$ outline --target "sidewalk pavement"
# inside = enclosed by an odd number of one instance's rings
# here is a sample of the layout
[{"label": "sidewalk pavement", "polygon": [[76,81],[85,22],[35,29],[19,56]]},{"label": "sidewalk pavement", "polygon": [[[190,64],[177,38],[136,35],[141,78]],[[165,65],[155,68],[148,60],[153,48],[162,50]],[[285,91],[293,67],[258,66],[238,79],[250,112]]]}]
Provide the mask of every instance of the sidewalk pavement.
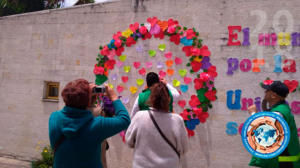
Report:
[{"label": "sidewalk pavement", "polygon": [[3,157],[0,157],[0,168],[29,168],[31,167],[31,163],[26,161],[23,161],[15,159]]}]

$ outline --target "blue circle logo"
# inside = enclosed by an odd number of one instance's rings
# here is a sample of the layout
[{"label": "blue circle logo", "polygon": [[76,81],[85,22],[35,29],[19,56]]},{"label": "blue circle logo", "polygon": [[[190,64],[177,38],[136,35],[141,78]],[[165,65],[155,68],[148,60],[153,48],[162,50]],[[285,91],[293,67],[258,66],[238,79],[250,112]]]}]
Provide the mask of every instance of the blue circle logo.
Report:
[{"label": "blue circle logo", "polygon": [[243,144],[249,153],[256,157],[267,159],[273,158],[279,155],[284,151],[288,144],[290,139],[290,130],[288,125],[283,117],[273,112],[260,112],[253,115],[247,119],[243,126],[241,135]]}]

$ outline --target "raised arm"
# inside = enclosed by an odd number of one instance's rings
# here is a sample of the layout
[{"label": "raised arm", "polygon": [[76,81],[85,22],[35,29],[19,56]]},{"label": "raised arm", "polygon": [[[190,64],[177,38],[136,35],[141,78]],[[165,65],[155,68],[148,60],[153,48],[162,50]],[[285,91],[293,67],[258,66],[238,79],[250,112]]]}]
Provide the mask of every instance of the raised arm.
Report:
[{"label": "raised arm", "polygon": [[124,130],[129,126],[130,122],[130,117],[127,110],[120,100],[118,98],[114,90],[106,85],[106,93],[110,100],[113,101],[113,105],[115,110],[115,116],[113,117],[102,117],[100,116],[95,118],[94,121],[92,128],[93,128],[96,134],[99,134],[99,137],[104,138],[104,139],[114,135]]},{"label": "raised arm", "polygon": [[123,130],[127,129],[130,123],[130,117],[127,110],[126,109],[120,100],[119,99],[112,102],[115,109],[115,116],[113,117],[104,117],[100,116],[95,118],[94,127],[99,134],[100,137],[104,138],[104,139],[112,136],[122,131]]},{"label": "raised arm", "polygon": [[179,99],[180,95],[180,94],[176,88],[175,88],[171,85],[167,83],[166,85],[169,90],[171,93],[173,97],[173,101],[175,102]]},{"label": "raised arm", "polygon": [[131,112],[130,114],[131,120],[133,118],[135,114],[139,111],[139,107],[138,102],[139,96],[138,96],[135,101]]}]

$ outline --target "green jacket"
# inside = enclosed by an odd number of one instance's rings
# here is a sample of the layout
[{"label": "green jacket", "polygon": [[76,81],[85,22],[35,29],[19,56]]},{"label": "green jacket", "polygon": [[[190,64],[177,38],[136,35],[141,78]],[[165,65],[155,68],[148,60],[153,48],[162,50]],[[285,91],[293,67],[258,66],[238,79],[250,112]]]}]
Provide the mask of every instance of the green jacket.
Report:
[{"label": "green jacket", "polygon": [[[138,105],[140,110],[149,110],[148,100],[151,94],[151,90],[149,88],[144,90],[142,90],[144,91],[139,94],[138,102]],[[172,112],[173,110],[173,97],[170,91],[169,92],[169,93],[171,100],[169,104],[169,111]]]},{"label": "green jacket", "polygon": [[[300,149],[298,136],[296,124],[290,108],[287,104],[282,103],[280,104],[274,105],[271,109],[272,112],[279,112],[283,117],[288,124],[290,129],[290,139],[289,143],[287,147],[288,152],[290,156],[296,156],[300,153]],[[264,168],[279,168],[279,164],[278,157],[277,157],[270,159],[264,159],[258,158],[253,156],[249,164],[250,166],[254,166]],[[300,168],[300,160],[293,162],[293,168]]]}]

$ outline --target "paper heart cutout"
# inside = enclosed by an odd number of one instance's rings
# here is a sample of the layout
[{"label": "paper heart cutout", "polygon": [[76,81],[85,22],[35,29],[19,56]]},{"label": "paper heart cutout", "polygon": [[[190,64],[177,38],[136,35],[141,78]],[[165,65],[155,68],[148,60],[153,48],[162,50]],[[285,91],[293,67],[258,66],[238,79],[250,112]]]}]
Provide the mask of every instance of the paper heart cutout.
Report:
[{"label": "paper heart cutout", "polygon": [[156,51],[154,50],[149,50],[148,53],[150,57],[154,57],[156,55]]},{"label": "paper heart cutout", "polygon": [[122,67],[124,63],[120,61],[117,61],[116,64],[118,68]]},{"label": "paper heart cutout", "polygon": [[139,86],[143,85],[144,81],[143,79],[137,79],[136,82],[138,86]]},{"label": "paper heart cutout", "polygon": [[171,67],[173,64],[173,60],[168,60],[165,62],[166,66]]},{"label": "paper heart cutout", "polygon": [[122,76],[122,80],[125,84],[127,82],[129,78],[127,77],[129,76]]},{"label": "paper heart cutout", "polygon": [[184,100],[180,100],[179,99],[178,104],[181,108],[184,108],[186,104],[186,101]]},{"label": "paper heart cutout", "polygon": [[201,103],[197,96],[196,95],[192,95],[190,101],[189,100],[189,105],[192,107],[196,107],[201,104]]},{"label": "paper heart cutout", "polygon": [[113,89],[114,88],[113,84],[109,83],[108,82],[108,87],[112,88]]},{"label": "paper heart cutout", "polygon": [[183,77],[187,74],[187,70],[185,69],[181,69],[178,71],[180,76]]},{"label": "paper heart cutout", "polygon": [[188,77],[184,77],[184,82],[185,84],[189,84],[192,80],[192,78]]},{"label": "paper heart cutout", "polygon": [[141,63],[139,62],[134,62],[133,64],[136,69],[138,69],[140,67]]},{"label": "paper heart cutout", "polygon": [[143,68],[138,71],[140,75],[145,75],[146,74],[146,70],[147,69]]},{"label": "paper heart cutout", "polygon": [[161,70],[160,72],[159,70],[159,76],[160,78],[164,78],[166,76],[166,72],[165,72]]},{"label": "paper heart cutout", "polygon": [[136,47],[136,51],[141,53],[142,51],[143,53],[143,47],[140,45]]},{"label": "paper heart cutout", "polygon": [[147,69],[148,67],[148,69],[152,67],[152,62],[146,62],[145,65]]},{"label": "paper heart cutout", "polygon": [[121,100],[123,104],[128,104],[129,102],[129,98],[127,97],[121,97]]},{"label": "paper heart cutout", "polygon": [[125,55],[121,55],[120,57],[119,55],[119,60],[123,62],[126,60],[127,56]]},{"label": "paper heart cutout", "polygon": [[174,74],[174,70],[172,69],[167,69],[167,73],[170,77],[171,76]]},{"label": "paper heart cutout", "polygon": [[188,85],[181,85],[180,88],[182,92],[186,93],[187,92],[189,88]]},{"label": "paper heart cutout", "polygon": [[117,88],[117,92],[119,93],[123,92],[124,89],[123,86],[118,85]]},{"label": "paper heart cutout", "polygon": [[194,130],[196,128],[196,124],[197,126],[200,122],[199,119],[193,119],[186,121],[186,125],[189,130]]},{"label": "paper heart cutout", "polygon": [[172,57],[172,52],[168,52],[163,55],[168,59],[171,59]]},{"label": "paper heart cutout", "polygon": [[177,65],[182,64],[182,59],[178,57],[176,57],[175,60],[175,64]]},{"label": "paper heart cutout", "polygon": [[134,94],[137,92],[138,88],[133,86],[130,87],[130,91],[133,95]]},{"label": "paper heart cutout", "polygon": [[160,51],[164,51],[166,47],[166,45],[164,44],[160,44],[158,47],[158,48]]},{"label": "paper heart cutout", "polygon": [[283,82],[288,88],[290,93],[297,89],[299,83],[297,82],[299,81],[293,80],[289,81],[291,80],[284,80],[284,82]]},{"label": "paper heart cutout", "polygon": [[162,69],[164,66],[164,64],[163,63],[159,61],[158,63],[157,61],[157,67],[158,69]]},{"label": "paper heart cutout", "polygon": [[172,82],[174,87],[176,87],[180,86],[181,82],[176,79],[174,79],[173,82]]},{"label": "paper heart cutout", "polygon": [[124,68],[123,68],[125,72],[125,73],[129,73],[131,69],[131,67],[129,66],[124,66]]},{"label": "paper heart cutout", "polygon": [[113,80],[116,80],[118,76],[117,74],[112,74],[110,78]]}]

